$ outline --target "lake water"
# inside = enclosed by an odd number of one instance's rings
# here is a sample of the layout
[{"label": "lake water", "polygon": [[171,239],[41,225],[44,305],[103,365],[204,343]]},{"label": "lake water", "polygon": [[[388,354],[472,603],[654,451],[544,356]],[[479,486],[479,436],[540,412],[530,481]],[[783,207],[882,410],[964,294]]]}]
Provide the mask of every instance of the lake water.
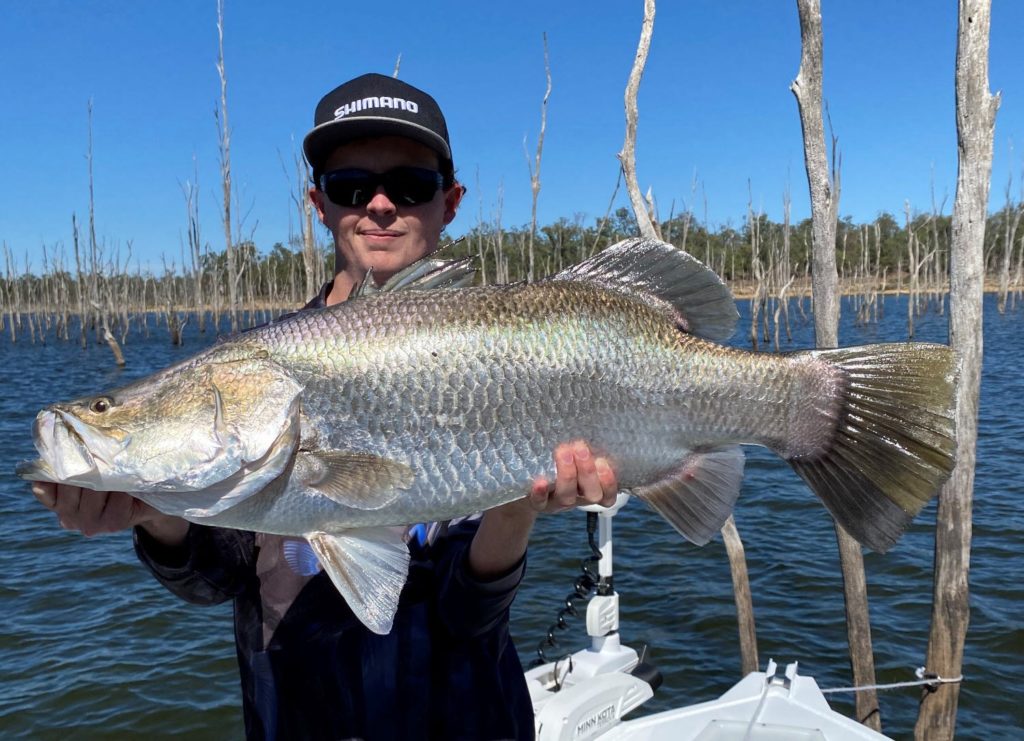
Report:
[{"label": "lake water", "polygon": [[[51,341],[44,345],[0,339],[0,508],[5,524],[0,560],[0,737],[116,739],[181,734],[197,740],[242,737],[230,605],[202,609],[180,602],[158,585],[136,562],[127,533],[87,539],[61,530],[13,473],[14,463],[33,456],[30,426],[35,413],[47,403],[113,387],[191,354],[213,338],[199,338],[192,323],[184,349],[170,347],[163,327],[134,335],[125,347],[129,367],[117,371],[106,347]],[[1024,711],[1018,695],[1024,655],[1024,517],[1017,508],[1023,492],[1024,386],[1020,366],[1024,315],[998,315],[992,296],[986,300],[985,347],[971,567],[971,613],[958,720],[958,738],[1024,739]],[[622,599],[621,633],[625,643],[650,645],[650,658],[663,672],[665,683],[639,714],[716,697],[739,678],[739,652],[728,562],[719,539],[700,549],[685,542],[656,515],[634,501],[615,520],[615,585]],[[734,516],[745,544],[752,583],[760,660],[795,661],[824,688],[850,685],[842,589],[831,519],[795,473],[775,457],[750,448],[743,491]],[[878,682],[908,681],[924,662],[929,632],[935,504],[931,504],[888,555],[866,554]],[[532,541],[528,577],[513,609],[512,631],[526,665],[571,588],[587,546],[582,513],[542,517]],[[842,345],[906,338],[906,299],[888,298],[882,323],[855,328],[850,302],[843,301]],[[913,688],[880,693],[883,731],[896,738],[911,738],[920,692]],[[947,320],[933,311],[917,322],[917,340],[946,341]],[[814,331],[792,310],[793,340],[785,349],[811,346]],[[583,620],[576,620],[559,645],[566,651],[585,646]],[[832,695],[833,708],[852,713],[850,695]]]}]

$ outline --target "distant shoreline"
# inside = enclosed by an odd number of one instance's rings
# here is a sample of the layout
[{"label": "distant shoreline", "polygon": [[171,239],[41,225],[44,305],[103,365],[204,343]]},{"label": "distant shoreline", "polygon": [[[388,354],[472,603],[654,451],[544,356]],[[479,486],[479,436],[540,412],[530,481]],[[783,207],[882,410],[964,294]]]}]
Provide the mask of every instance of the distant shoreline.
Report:
[{"label": "distant shoreline", "polygon": [[[887,286],[884,290],[859,287],[845,287],[841,285],[839,293],[842,297],[869,294],[878,294],[887,296],[908,294],[909,292],[905,285],[901,288]],[[725,282],[736,299],[748,300],[753,298],[755,294],[755,288],[747,285],[735,286]],[[801,298],[808,296],[810,292],[810,284],[802,283],[797,286],[791,286],[786,295],[786,299]],[[944,296],[949,293],[949,287],[945,286],[938,290],[932,287],[921,287],[917,293],[930,295],[938,292]],[[999,292],[998,281],[986,280],[982,291],[986,294]],[[1020,286],[1012,286],[1008,289],[1008,293],[1024,293],[1024,285]],[[767,298],[778,298],[777,294],[769,294]]]}]

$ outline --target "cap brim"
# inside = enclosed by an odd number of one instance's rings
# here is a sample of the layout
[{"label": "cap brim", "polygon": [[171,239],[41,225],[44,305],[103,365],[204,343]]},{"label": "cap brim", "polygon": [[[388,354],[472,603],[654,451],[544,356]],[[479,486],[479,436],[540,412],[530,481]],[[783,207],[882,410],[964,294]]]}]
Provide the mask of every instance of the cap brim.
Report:
[{"label": "cap brim", "polygon": [[450,147],[444,139],[432,131],[414,123],[382,117],[369,117],[368,116],[329,121],[313,128],[304,138],[303,149],[307,160],[312,167],[319,167],[336,147],[356,139],[389,135],[405,137],[421,143],[440,154],[446,160],[452,160]]}]

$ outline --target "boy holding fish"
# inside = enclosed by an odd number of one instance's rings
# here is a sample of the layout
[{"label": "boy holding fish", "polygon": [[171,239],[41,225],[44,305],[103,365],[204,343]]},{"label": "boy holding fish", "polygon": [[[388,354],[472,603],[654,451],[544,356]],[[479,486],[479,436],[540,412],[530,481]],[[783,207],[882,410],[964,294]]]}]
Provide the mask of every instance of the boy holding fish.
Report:
[{"label": "boy holding fish", "polygon": [[[192,603],[211,604],[233,599],[247,738],[533,738],[533,714],[521,666],[508,632],[508,611],[524,572],[527,541],[538,512],[566,510],[578,504],[614,503],[618,483],[607,461],[594,457],[584,442],[573,442],[556,448],[554,482],[539,478],[526,498],[484,512],[481,516],[449,525],[436,523],[410,531],[411,566],[391,631],[384,636],[371,632],[353,614],[302,539],[197,525],[163,513],[122,492],[95,492],[63,484],[35,483],[32,491],[44,505],[56,513],[62,526],[89,535],[133,528],[139,558],[169,590]],[[425,93],[396,79],[370,73],[343,84],[321,99],[303,147],[315,178],[308,197],[335,241],[336,275],[305,308],[329,306],[347,300],[370,273],[378,285],[437,249],[443,227],[453,220],[466,189],[456,179],[445,120],[435,100]]]}]

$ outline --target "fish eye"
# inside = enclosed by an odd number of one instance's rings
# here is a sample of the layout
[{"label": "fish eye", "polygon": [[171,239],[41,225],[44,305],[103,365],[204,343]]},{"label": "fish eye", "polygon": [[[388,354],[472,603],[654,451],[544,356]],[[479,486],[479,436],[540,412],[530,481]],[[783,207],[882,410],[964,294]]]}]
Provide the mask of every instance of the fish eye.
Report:
[{"label": "fish eye", "polygon": [[109,397],[103,396],[95,399],[90,403],[89,408],[93,413],[101,414],[109,410],[113,404],[113,400]]}]

